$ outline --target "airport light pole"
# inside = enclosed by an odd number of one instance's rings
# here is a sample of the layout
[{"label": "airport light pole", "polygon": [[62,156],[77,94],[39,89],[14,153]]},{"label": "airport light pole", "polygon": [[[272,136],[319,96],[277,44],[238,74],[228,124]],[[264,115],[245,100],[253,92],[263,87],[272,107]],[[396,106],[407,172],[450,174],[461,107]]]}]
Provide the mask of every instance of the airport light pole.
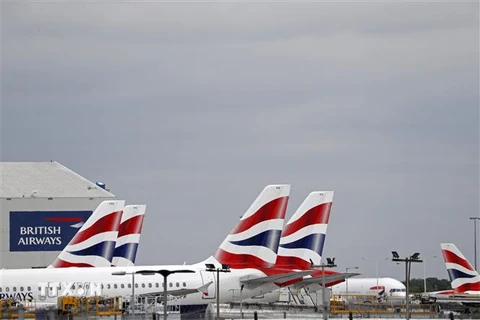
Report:
[{"label": "airport light pole", "polygon": [[427,285],[426,268],[426,259],[429,258],[437,258],[437,256],[435,255],[431,256],[429,256],[422,258],[424,259],[423,264],[424,283],[424,294],[428,293],[427,292]]},{"label": "airport light pole", "polygon": [[242,303],[243,301],[242,294],[244,286],[244,284],[242,284],[240,290],[240,309],[241,319],[245,318],[244,317],[243,314]]},{"label": "airport light pole", "polygon": [[177,273],[195,273],[195,271],[193,270],[184,269],[176,270],[170,270],[163,269],[159,270],[146,270],[138,271],[135,273],[145,275],[150,275],[159,274],[163,276],[163,282],[164,292],[163,296],[164,302],[164,320],[167,320],[167,306],[168,302],[167,295],[168,297],[167,286],[167,277],[172,274]]},{"label": "airport light pole", "polygon": [[477,269],[477,220],[480,220],[480,217],[470,217],[469,219],[474,221],[474,265],[476,271]]},{"label": "airport light pole", "polygon": [[405,262],[405,266],[406,288],[406,301],[405,305],[406,313],[406,320],[410,320],[409,305],[409,287],[410,275],[411,263],[414,262],[423,262],[420,258],[420,253],[414,253],[412,256],[401,259],[399,255],[396,251],[392,251],[392,257],[393,255],[392,261],[397,262]]},{"label": "airport light pole", "polygon": [[322,295],[323,315],[323,319],[326,320],[328,319],[328,306],[326,298],[326,294],[325,271],[325,267],[336,267],[335,262],[335,258],[325,258],[327,259],[327,263],[322,262],[321,264],[322,272]]},{"label": "airport light pole", "polygon": [[216,319],[219,320],[220,318],[220,310],[219,306],[220,302],[219,296],[220,298],[220,282],[219,275],[220,277],[220,272],[231,272],[230,267],[230,265],[226,264],[222,264],[222,268],[216,268],[214,264],[210,263],[206,264],[205,263],[206,269],[206,271],[211,272],[216,272],[217,277],[216,282],[217,286],[216,287],[216,293],[217,297],[216,301],[217,307],[217,312]]},{"label": "airport light pole", "polygon": [[[349,301],[348,288],[348,276],[345,280],[346,284],[346,291],[347,305],[349,305]],[[354,266],[356,267],[348,267],[346,268],[346,272],[347,274],[349,270],[359,269],[358,268],[358,266]]]},{"label": "airport light pole", "polygon": [[117,276],[132,275],[132,289],[130,305],[130,309],[132,314],[134,314],[134,304],[135,298],[134,300],[135,292],[135,272],[117,271],[119,272],[113,272],[112,275]]}]

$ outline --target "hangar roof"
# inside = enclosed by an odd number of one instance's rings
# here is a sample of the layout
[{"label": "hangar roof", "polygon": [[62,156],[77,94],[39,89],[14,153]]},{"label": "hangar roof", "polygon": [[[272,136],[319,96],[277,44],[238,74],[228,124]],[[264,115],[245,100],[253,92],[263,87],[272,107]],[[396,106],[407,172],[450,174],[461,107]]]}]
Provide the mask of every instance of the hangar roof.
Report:
[{"label": "hangar roof", "polygon": [[13,198],[34,197],[43,198],[47,197],[58,198],[65,197],[80,198],[84,197],[93,198],[114,198],[115,196],[111,193],[91,182],[78,174],[55,161],[49,162],[0,162],[0,198]]}]

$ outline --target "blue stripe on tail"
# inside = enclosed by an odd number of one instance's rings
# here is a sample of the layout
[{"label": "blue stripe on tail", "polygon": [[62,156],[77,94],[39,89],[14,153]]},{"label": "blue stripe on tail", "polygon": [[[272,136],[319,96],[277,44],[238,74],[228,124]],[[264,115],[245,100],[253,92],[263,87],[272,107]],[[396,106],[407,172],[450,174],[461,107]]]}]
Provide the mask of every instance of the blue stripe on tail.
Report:
[{"label": "blue stripe on tail", "polygon": [[308,249],[318,253],[322,255],[324,244],[325,238],[325,234],[321,233],[316,233],[304,237],[292,242],[284,244],[280,244],[281,247],[287,249]]},{"label": "blue stripe on tail", "polygon": [[266,247],[275,252],[277,252],[277,250],[281,235],[281,230],[268,230],[251,237],[243,240],[235,241],[229,241],[233,244],[241,246],[261,246]]},{"label": "blue stripe on tail", "polygon": [[67,251],[70,253],[74,255],[81,256],[100,256],[106,259],[111,261],[115,247],[116,242],[114,241],[105,241],[100,243],[99,243],[87,248],[81,250],[75,251]]},{"label": "blue stripe on tail", "polygon": [[114,252],[113,257],[121,257],[127,259],[133,263],[135,262],[136,255],[138,247],[138,243],[126,243],[116,248],[115,248]]},{"label": "blue stripe on tail", "polygon": [[452,281],[458,278],[473,278],[476,276],[474,275],[468,274],[461,271],[460,270],[451,268],[452,269],[447,269],[451,281]]}]

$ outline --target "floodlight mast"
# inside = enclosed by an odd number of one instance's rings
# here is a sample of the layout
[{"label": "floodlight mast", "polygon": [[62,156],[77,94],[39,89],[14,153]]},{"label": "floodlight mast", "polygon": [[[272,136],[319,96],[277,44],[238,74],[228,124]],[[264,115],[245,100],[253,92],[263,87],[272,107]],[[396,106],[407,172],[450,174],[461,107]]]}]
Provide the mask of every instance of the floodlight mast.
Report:
[{"label": "floodlight mast", "polygon": [[164,305],[164,319],[167,320],[167,306],[168,302],[167,295],[168,297],[167,286],[167,277],[172,274],[177,273],[195,273],[195,271],[193,270],[184,269],[178,270],[170,270],[163,269],[159,270],[144,270],[135,272],[136,274],[149,275],[159,274],[163,276],[164,294],[163,293]]},{"label": "floodlight mast", "polygon": [[[217,286],[216,287],[216,294],[217,300],[216,298],[217,309],[217,313],[216,318],[219,320],[220,318],[220,313],[219,309],[220,299],[219,300],[220,292],[220,282],[219,280],[220,272],[231,272],[229,264],[221,264],[221,268],[216,268],[214,264],[210,263],[207,264],[205,264],[207,273],[208,272],[216,272],[217,277],[216,282]],[[242,288],[243,290],[243,285]]]},{"label": "floodlight mast", "polygon": [[137,272],[116,271],[118,272],[112,272],[112,275],[117,276],[132,275],[132,290],[130,302],[130,309],[132,314],[134,314],[135,310],[134,311],[135,297],[135,273]]},{"label": "floodlight mast", "polygon": [[[328,320],[328,305],[326,299],[325,290],[326,286],[325,281],[325,267],[336,267],[335,262],[335,258],[327,258],[326,257],[327,263],[326,265],[323,261],[320,265],[322,269],[322,296],[323,314],[323,318],[324,320]],[[311,264],[311,268],[317,267],[319,267],[314,265],[312,260],[310,259]]]},{"label": "floodlight mast", "polygon": [[417,252],[410,256],[403,259],[401,259],[399,255],[396,251],[392,251],[392,257],[393,255],[392,261],[397,262],[405,262],[405,267],[406,289],[406,297],[405,304],[406,320],[410,320],[409,303],[409,283],[410,279],[411,263],[414,262],[419,262],[419,263],[423,262],[420,258],[420,253]]}]

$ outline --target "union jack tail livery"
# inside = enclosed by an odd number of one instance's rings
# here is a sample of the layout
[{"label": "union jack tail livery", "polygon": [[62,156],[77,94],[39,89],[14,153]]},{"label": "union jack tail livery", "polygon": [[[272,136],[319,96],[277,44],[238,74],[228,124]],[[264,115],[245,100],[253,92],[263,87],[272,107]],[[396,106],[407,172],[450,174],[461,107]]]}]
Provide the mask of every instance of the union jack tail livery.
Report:
[{"label": "union jack tail livery", "polygon": [[441,243],[441,249],[444,258],[454,294],[460,293],[471,294],[480,294],[480,276],[478,273],[454,244],[450,243]]},{"label": "union jack tail livery", "polygon": [[316,191],[309,194],[284,227],[281,236],[277,259],[276,266],[304,270],[310,268],[311,264],[320,265],[332,204],[334,191]]},{"label": "union jack tail livery", "polygon": [[134,266],[138,246],[139,244],[144,218],[146,210],[146,205],[127,205],[123,210],[121,222],[119,229],[112,261],[112,265],[117,267]]},{"label": "union jack tail livery", "polygon": [[116,201],[103,201],[95,210],[90,217],[81,228],[52,264],[51,267],[57,268],[74,267],[107,267],[111,265],[114,250],[121,219],[123,209],[125,201],[114,200]]},{"label": "union jack tail livery", "polygon": [[222,264],[228,264],[233,268],[248,268],[269,267],[274,265],[276,260],[279,242],[289,197],[290,189],[290,185],[268,185],[263,190],[250,207],[241,218],[237,225],[226,238],[222,243],[216,252],[213,257],[216,261]]}]

